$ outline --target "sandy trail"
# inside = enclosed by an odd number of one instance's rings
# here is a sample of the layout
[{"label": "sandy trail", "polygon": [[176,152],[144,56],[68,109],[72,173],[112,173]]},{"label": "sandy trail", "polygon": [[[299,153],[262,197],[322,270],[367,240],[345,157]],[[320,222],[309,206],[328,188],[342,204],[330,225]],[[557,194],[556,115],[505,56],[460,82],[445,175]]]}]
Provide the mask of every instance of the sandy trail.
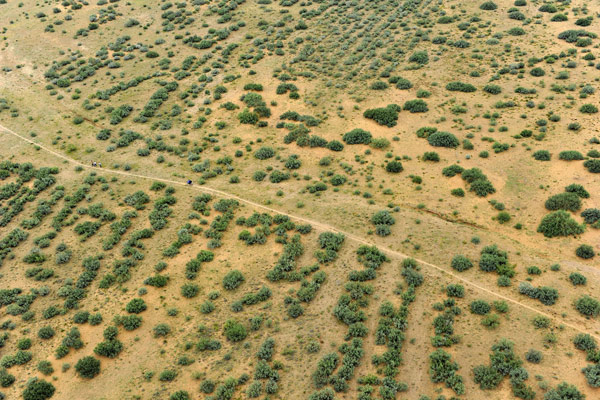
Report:
[{"label": "sandy trail", "polygon": [[[382,247],[364,238],[342,230],[332,225],[275,209],[224,191],[204,186],[195,186],[179,181],[122,171],[102,168],[102,172],[163,182],[188,188],[188,189],[213,194],[217,196],[233,199],[259,209],[287,216],[292,219],[310,224],[323,231],[330,231],[343,234],[349,239],[359,243],[371,246],[376,246],[384,253],[404,259],[412,256],[386,247]],[[484,287],[457,274],[450,270],[420,259],[414,259],[421,265],[441,272],[452,277],[457,280],[480,291],[496,297],[551,319],[578,332],[586,333],[600,341],[600,336],[595,334],[584,327],[570,323],[559,317],[549,314],[534,307]],[[34,145],[51,154],[72,164],[96,171],[99,169],[66,156],[31,140],[0,124],[0,130],[13,135],[24,141]]]}]

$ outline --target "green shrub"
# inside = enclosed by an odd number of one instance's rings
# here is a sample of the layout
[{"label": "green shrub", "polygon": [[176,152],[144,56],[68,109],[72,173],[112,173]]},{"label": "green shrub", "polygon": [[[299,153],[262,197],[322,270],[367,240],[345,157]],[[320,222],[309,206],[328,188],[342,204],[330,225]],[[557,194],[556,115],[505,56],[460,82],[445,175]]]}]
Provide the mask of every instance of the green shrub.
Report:
[{"label": "green shrub", "polygon": [[443,147],[454,148],[458,147],[460,143],[458,139],[452,134],[448,132],[437,131],[433,133],[428,136],[428,141],[430,145],[437,147]]},{"label": "green shrub", "polygon": [[491,311],[491,307],[489,303],[483,300],[474,300],[470,305],[470,309],[472,313],[480,315],[484,315],[490,312]]},{"label": "green shrub", "polygon": [[138,314],[146,310],[147,306],[143,299],[139,298],[135,298],[137,299],[132,299],[126,306],[126,311],[133,314]]},{"label": "green shrub", "polygon": [[545,75],[545,71],[542,68],[538,67],[534,67],[530,72],[531,75],[535,77],[540,77]]},{"label": "green shrub", "polygon": [[569,213],[563,210],[559,210],[551,213],[545,216],[538,227],[537,232],[543,233],[545,237],[551,238],[561,236],[566,236],[577,235],[583,233],[585,229],[583,225],[578,224],[571,216]]},{"label": "green shrub", "polygon": [[199,286],[195,284],[184,284],[181,288],[181,293],[183,297],[188,298],[192,298],[196,296],[199,292]]},{"label": "green shrub", "polygon": [[241,272],[237,270],[232,270],[234,271],[231,271],[227,274],[226,275],[223,280],[223,287],[227,290],[233,290],[240,286],[245,280],[244,276]]},{"label": "green shrub", "polygon": [[573,385],[563,382],[555,388],[548,391],[544,396],[543,400],[585,400],[585,395],[581,394],[577,388]]},{"label": "green shrub", "polygon": [[416,132],[417,137],[422,138],[428,138],[429,135],[438,131],[438,129],[434,127],[421,127],[423,128],[419,128]]},{"label": "green shrub", "polygon": [[489,85],[484,86],[483,90],[487,93],[495,95],[498,94],[500,94],[502,91],[501,87],[497,85],[491,84],[487,84]]},{"label": "green shrub", "polygon": [[537,350],[531,349],[525,354],[525,358],[528,362],[532,363],[537,364],[541,362],[543,358],[543,354],[539,351]]},{"label": "green shrub", "polygon": [[584,374],[588,383],[591,387],[596,388],[600,387],[600,364],[596,364],[592,365],[589,365],[581,370]]},{"label": "green shrub", "polygon": [[545,205],[546,209],[552,211],[561,210],[565,210],[574,212],[578,211],[581,207],[581,201],[579,196],[575,193],[570,192],[566,192],[551,196],[551,197],[546,200]]},{"label": "green shrub", "polygon": [[422,160],[425,161],[439,162],[440,160],[439,154],[435,152],[425,152],[423,155]]},{"label": "green shrub", "polygon": [[595,339],[588,334],[579,333],[574,337],[573,342],[576,348],[583,351],[589,351],[597,349],[597,344]]},{"label": "green shrub", "polygon": [[383,211],[376,212],[372,217],[371,222],[376,225],[391,225],[395,224],[395,220],[391,214],[386,210],[381,210]]},{"label": "green shrub", "polygon": [[582,160],[585,158],[584,157],[580,152],[571,150],[572,151],[563,151],[559,153],[559,159],[562,160],[569,161],[578,160]]},{"label": "green shrub", "polygon": [[339,362],[339,357],[337,353],[330,353],[325,355],[324,355],[318,363],[316,371],[313,374],[313,381],[316,387],[319,388],[327,384],[330,380],[330,376],[336,368]]},{"label": "green shrub", "polygon": [[574,286],[581,285],[585,285],[587,281],[586,277],[580,273],[574,272],[569,275],[569,279]]},{"label": "green shrub", "polygon": [[475,384],[479,384],[480,388],[484,390],[488,390],[496,388],[500,383],[502,381],[503,377],[495,368],[483,365],[475,366],[473,370]]},{"label": "green shrub", "polygon": [[367,109],[363,114],[365,118],[374,120],[376,122],[380,125],[383,125],[388,127],[392,127],[397,124],[398,116],[399,111],[400,113],[401,107],[395,104],[391,104],[384,108]]},{"label": "green shrub", "polygon": [[225,321],[224,330],[224,334],[229,341],[236,342],[244,340],[246,338],[247,334],[246,328],[240,323],[234,320],[230,320]]},{"label": "green shrub", "polygon": [[565,187],[565,192],[574,193],[581,198],[589,198],[590,196],[589,192],[581,185],[579,184],[572,184]]},{"label": "green shrub", "polygon": [[465,291],[463,286],[459,284],[449,284],[446,288],[446,293],[448,297],[455,297],[460,298],[464,297]]},{"label": "green shrub", "polygon": [[482,3],[479,8],[482,10],[486,10],[488,11],[495,10],[499,7],[494,2],[490,1],[485,1],[487,2]]},{"label": "green shrub", "polygon": [[471,84],[463,83],[464,82],[453,81],[455,82],[451,82],[446,85],[446,89],[450,91],[458,91],[467,93],[476,91],[476,87]]},{"label": "green shrub", "polygon": [[591,208],[585,210],[581,213],[581,217],[583,217],[585,223],[590,224],[594,224],[599,221],[600,221],[600,209]]},{"label": "green shrub", "polygon": [[429,110],[426,102],[420,99],[417,99],[413,100],[409,100],[405,102],[403,106],[403,110],[408,111],[412,113],[421,113],[426,112]]},{"label": "green shrub", "polygon": [[581,106],[579,110],[581,113],[588,114],[594,114],[598,112],[598,108],[595,105],[591,104],[585,104]]},{"label": "green shrub", "polygon": [[372,136],[370,132],[358,128],[343,134],[343,141],[348,144],[368,144],[372,141]]},{"label": "green shrub", "polygon": [[380,81],[376,81],[372,83],[370,87],[373,90],[384,90],[388,88],[389,86],[386,82]]},{"label": "green shrub", "polygon": [[398,173],[403,171],[403,166],[401,162],[399,161],[394,161],[396,160],[392,161],[391,161],[386,164],[386,171],[392,173]]},{"label": "green shrub", "polygon": [[23,392],[23,400],[45,400],[51,398],[55,392],[55,387],[49,382],[37,378],[33,378],[27,382],[27,386]]},{"label": "green shrub", "polygon": [[45,327],[40,328],[38,332],[38,337],[45,340],[52,338],[55,334],[55,332],[53,328],[49,326],[45,326]]},{"label": "green shrub", "polygon": [[460,272],[462,272],[469,269],[473,267],[473,263],[466,257],[462,255],[458,255],[454,256],[451,262],[451,267],[456,270]]},{"label": "green shrub", "polygon": [[169,400],[190,400],[192,399],[188,392],[186,391],[181,390],[174,393],[169,397]]},{"label": "green shrub", "polygon": [[76,363],[75,368],[77,372],[81,377],[90,379],[93,378],[100,373],[100,361],[92,356],[87,356],[82,358]]},{"label": "green shrub", "polygon": [[511,219],[511,217],[509,213],[504,211],[500,211],[496,217],[496,219],[499,223],[503,224],[510,221]]},{"label": "green shrub", "polygon": [[163,370],[159,375],[159,380],[165,382],[170,382],[174,380],[177,375],[177,372],[173,370]]},{"label": "green shrub", "polygon": [[547,317],[540,315],[538,315],[534,317],[532,321],[534,328],[539,329],[545,329],[549,327],[551,322],[551,320]]},{"label": "green shrub", "polygon": [[16,380],[15,376],[7,372],[6,368],[3,367],[1,368],[0,369],[0,386],[4,388],[10,387],[15,381]]},{"label": "green shrub", "polygon": [[105,341],[99,343],[94,349],[94,353],[100,356],[103,356],[109,358],[114,358],[118,356],[123,349],[123,344],[118,340],[114,337],[109,338],[105,334]]},{"label": "green shrub", "polygon": [[593,160],[588,160],[583,163],[584,167],[588,169],[589,172],[594,173],[600,173],[600,160],[598,159],[591,159]]},{"label": "green shrub", "polygon": [[275,150],[271,147],[262,147],[254,153],[254,157],[260,160],[265,160],[271,158],[275,155]]},{"label": "green shrub", "polygon": [[424,65],[428,63],[429,59],[427,51],[416,51],[409,57],[408,61],[414,63],[421,64],[419,65]]},{"label": "green shrub", "polygon": [[595,252],[593,247],[589,245],[583,244],[576,249],[576,255],[581,258],[586,259],[591,259],[595,256]]},{"label": "green shrub", "polygon": [[247,124],[254,125],[259,121],[259,117],[257,113],[249,110],[247,108],[238,114],[238,120],[239,120],[241,124]]},{"label": "green shrub", "polygon": [[533,156],[535,160],[542,161],[549,161],[551,160],[551,156],[549,152],[545,150],[539,150],[535,152],[534,152],[532,156]]},{"label": "green shrub", "polygon": [[160,337],[164,337],[168,335],[171,331],[171,329],[169,325],[163,323],[156,325],[153,329],[153,335],[155,338]]}]

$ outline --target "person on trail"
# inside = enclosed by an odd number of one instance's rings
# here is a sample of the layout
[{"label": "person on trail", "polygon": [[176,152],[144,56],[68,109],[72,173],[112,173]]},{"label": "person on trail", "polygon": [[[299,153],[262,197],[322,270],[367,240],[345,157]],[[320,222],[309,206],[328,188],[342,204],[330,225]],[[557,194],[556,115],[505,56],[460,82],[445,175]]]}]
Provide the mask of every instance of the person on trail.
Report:
[{"label": "person on trail", "polygon": [[95,161],[93,161],[92,164],[92,166],[96,167],[95,166],[97,165]]},{"label": "person on trail", "polygon": [[102,164],[100,163],[97,164],[99,165],[97,166],[102,167]]},{"label": "person on trail", "polygon": [[187,180],[187,184],[190,185],[192,184],[192,180]]}]

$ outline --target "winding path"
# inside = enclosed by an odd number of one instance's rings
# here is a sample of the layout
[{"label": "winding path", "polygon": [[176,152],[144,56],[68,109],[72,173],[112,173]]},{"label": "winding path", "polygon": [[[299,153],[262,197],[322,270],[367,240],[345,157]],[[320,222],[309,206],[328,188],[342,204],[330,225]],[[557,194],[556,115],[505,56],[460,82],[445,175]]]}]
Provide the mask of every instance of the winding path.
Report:
[{"label": "winding path", "polygon": [[[386,247],[382,247],[364,238],[342,230],[332,225],[313,220],[297,215],[278,210],[224,191],[204,186],[191,186],[183,182],[123,171],[108,169],[101,169],[103,172],[144,179],[148,179],[185,187],[190,189],[213,194],[222,197],[233,199],[250,206],[274,213],[285,215],[292,219],[306,223],[318,228],[323,231],[331,231],[342,234],[353,241],[370,246],[376,246],[382,251],[390,255],[402,258],[408,258],[412,256],[406,254]],[[457,280],[480,291],[499,298],[516,305],[556,321],[565,326],[582,333],[586,333],[600,341],[600,336],[590,331],[584,327],[567,322],[561,318],[540,310],[537,308],[521,302],[512,298],[496,292],[467,279],[447,269],[420,259],[414,259],[421,265],[434,269],[452,277]],[[97,171],[97,168],[68,157],[62,154],[29,139],[0,124],[0,129],[51,154],[72,164]]]}]

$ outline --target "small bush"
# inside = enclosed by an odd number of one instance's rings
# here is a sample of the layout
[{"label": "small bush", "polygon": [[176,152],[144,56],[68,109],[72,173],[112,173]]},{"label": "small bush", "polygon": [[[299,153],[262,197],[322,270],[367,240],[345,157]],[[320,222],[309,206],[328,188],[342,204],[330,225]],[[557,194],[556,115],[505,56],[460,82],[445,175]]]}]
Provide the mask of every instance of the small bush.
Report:
[{"label": "small bush", "polygon": [[474,92],[476,91],[476,87],[471,84],[455,81],[456,82],[451,82],[446,85],[446,89],[450,91],[458,91],[467,93]]},{"label": "small bush", "polygon": [[486,93],[493,94],[493,95],[500,94],[502,91],[501,87],[497,85],[491,84],[487,84],[483,89]]},{"label": "small bush", "polygon": [[100,373],[100,361],[92,356],[87,356],[80,359],[75,365],[75,369],[80,376],[89,379],[93,378]]},{"label": "small bush", "polygon": [[227,320],[224,326],[224,334],[229,341],[236,342],[244,340],[247,335],[246,327],[238,322],[234,320]]},{"label": "small bush", "polygon": [[401,162],[399,161],[394,161],[396,160],[392,161],[391,161],[386,164],[386,171],[392,173],[398,173],[403,171],[403,166]]},{"label": "small bush", "polygon": [[401,109],[399,105],[391,104],[384,108],[368,109],[362,114],[365,118],[374,120],[376,122],[380,125],[383,125],[389,127],[394,127],[397,123],[398,117],[398,113]]},{"label": "small bush", "polygon": [[196,296],[199,292],[199,286],[195,284],[184,284],[181,288],[181,293],[183,297],[188,298],[192,298]]},{"label": "small bush", "polygon": [[574,344],[577,349],[584,351],[597,350],[597,345],[596,340],[588,334],[581,333],[576,335],[573,341]]},{"label": "small bush", "polygon": [[146,310],[147,306],[143,299],[139,298],[138,298],[131,300],[126,306],[126,311],[133,314],[138,314]]},{"label": "small bush", "polygon": [[54,395],[55,391],[55,387],[49,382],[35,378],[33,378],[27,382],[27,385],[23,393],[23,400],[45,400],[50,398]]},{"label": "small bush", "polygon": [[579,110],[581,113],[588,114],[594,114],[598,112],[598,108],[595,105],[591,104],[585,104],[581,106]]},{"label": "small bush", "polygon": [[260,160],[265,160],[271,158],[275,155],[275,151],[273,148],[269,147],[262,147],[254,153],[254,157]]},{"label": "small bush", "polygon": [[575,307],[582,315],[590,317],[597,317],[600,313],[600,302],[590,296],[584,295],[575,301]]},{"label": "small bush", "polygon": [[572,184],[565,187],[565,192],[574,193],[581,198],[589,198],[590,196],[589,192],[581,185],[577,184]]},{"label": "small bush", "polygon": [[589,172],[594,173],[600,173],[600,159],[592,159],[584,162],[584,166]]},{"label": "small bush", "polygon": [[405,102],[403,106],[403,110],[408,111],[412,113],[421,113],[426,112],[429,110],[426,102],[420,99],[416,99],[414,100],[410,100]]},{"label": "small bush", "polygon": [[233,290],[240,286],[245,280],[244,276],[241,272],[237,270],[233,270],[226,275],[223,280],[223,287],[227,290]]},{"label": "small bush", "polygon": [[457,255],[452,259],[451,263],[451,267],[456,270],[460,272],[462,272],[469,269],[473,267],[473,263],[466,257],[462,255]]},{"label": "small bush", "polygon": [[535,160],[542,161],[549,161],[551,160],[551,156],[549,152],[545,150],[539,150],[535,152],[534,152],[532,156],[533,156]]},{"label": "small bush", "polygon": [[574,286],[581,285],[585,285],[587,281],[586,277],[580,273],[574,272],[569,275],[569,279]]},{"label": "small bush", "polygon": [[572,151],[563,151],[559,153],[559,159],[562,160],[569,161],[578,160],[582,160],[585,158],[584,157],[580,152],[571,150]]},{"label": "small bush", "polygon": [[485,1],[487,2],[482,3],[479,8],[482,10],[490,11],[492,10],[496,10],[498,7],[495,2],[489,1]]},{"label": "small bush", "polygon": [[437,131],[433,133],[428,136],[428,141],[430,145],[437,147],[443,147],[454,148],[458,147],[460,143],[458,139],[452,134],[448,132]]},{"label": "small bush", "polygon": [[474,300],[470,305],[470,309],[472,313],[480,315],[484,315],[490,312],[491,311],[491,307],[489,303],[483,300]]},{"label": "small bush", "polygon": [[372,136],[370,132],[358,128],[344,134],[343,141],[347,144],[368,144],[372,141]]},{"label": "small bush", "polygon": [[460,298],[464,297],[465,292],[464,287],[464,286],[457,284],[449,284],[446,289],[446,293],[448,297],[455,297]]},{"label": "small bush", "polygon": [[525,355],[525,359],[529,362],[531,363],[538,364],[542,361],[543,357],[543,354],[539,351],[538,350],[530,349]]},{"label": "small bush", "polygon": [[575,254],[579,257],[583,259],[591,259],[595,256],[595,252],[593,247],[589,245],[583,244],[577,248]]}]

